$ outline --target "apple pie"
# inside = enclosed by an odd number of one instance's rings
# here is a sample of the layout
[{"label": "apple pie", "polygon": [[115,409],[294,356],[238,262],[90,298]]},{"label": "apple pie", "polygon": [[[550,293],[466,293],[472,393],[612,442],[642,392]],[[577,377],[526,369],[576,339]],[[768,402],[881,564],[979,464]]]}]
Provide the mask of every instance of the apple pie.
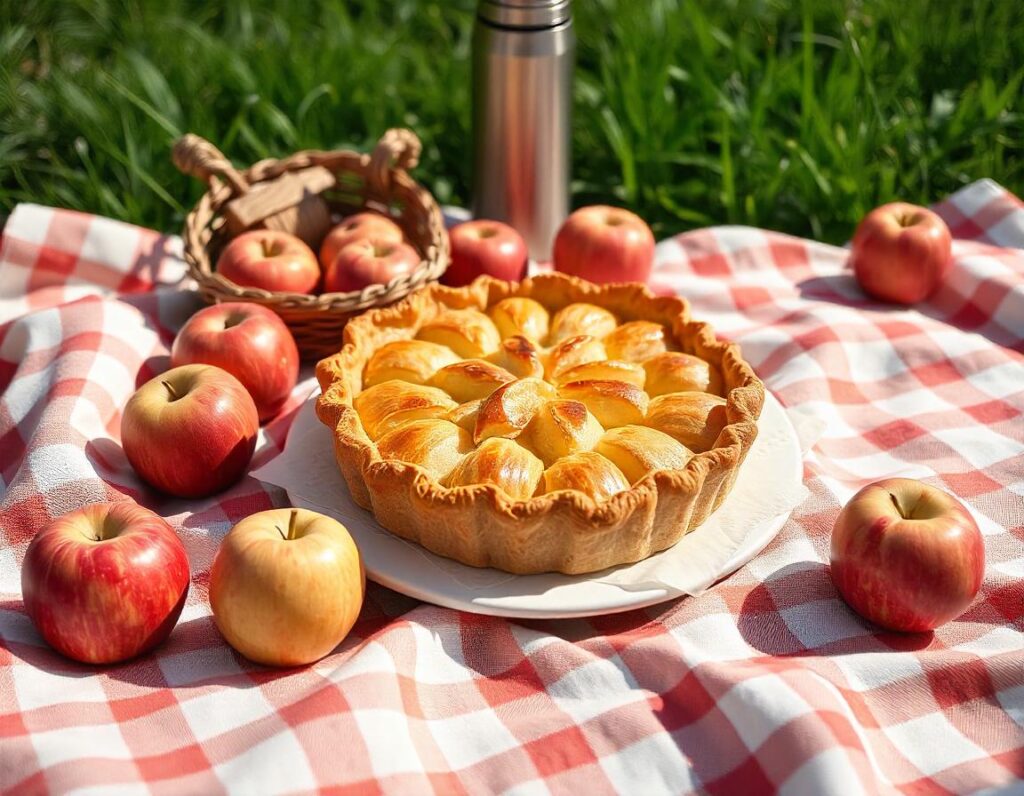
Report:
[{"label": "apple pie", "polygon": [[356,503],[372,511],[384,528],[435,553],[475,567],[493,567],[515,573],[585,573],[640,560],[671,546],[702,523],[724,500],[754,439],[765,395],[763,386],[734,344],[718,341],[709,325],[691,319],[687,302],[679,297],[657,297],[640,284],[599,286],[559,274],[547,274],[515,284],[482,277],[463,289],[429,286],[390,307],[370,311],[347,323],[342,351],[318,362],[318,418],[333,431],[337,462]]}]

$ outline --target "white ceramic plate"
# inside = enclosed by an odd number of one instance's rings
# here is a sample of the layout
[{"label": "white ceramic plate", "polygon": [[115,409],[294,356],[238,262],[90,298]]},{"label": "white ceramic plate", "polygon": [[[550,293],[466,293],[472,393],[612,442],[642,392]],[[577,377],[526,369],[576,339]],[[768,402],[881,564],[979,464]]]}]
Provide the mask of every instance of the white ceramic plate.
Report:
[{"label": "white ceramic plate", "polygon": [[[310,501],[291,488],[287,489],[293,504],[330,514],[344,523],[361,549],[368,578],[404,594],[443,606],[476,613],[519,618],[565,618],[605,614],[636,609],[681,596],[683,592],[666,587],[637,584],[633,589],[594,580],[600,573],[572,577],[555,573],[516,577],[492,570],[480,570],[438,557],[381,529],[372,514],[355,505],[335,464],[330,432],[315,419],[314,396],[301,408],[290,431],[285,453],[294,445],[300,446],[301,456],[281,456],[290,466],[318,468],[309,476],[328,483],[319,491],[332,497],[319,503]],[[759,423],[759,435],[740,470],[732,491],[714,515],[728,518],[730,511],[743,522],[742,512],[749,511],[751,496],[770,494],[770,490],[802,483],[802,456],[798,436],[779,402],[769,392]],[[715,576],[714,581],[735,571],[760,552],[785,524],[790,511],[751,524],[734,554]]]}]

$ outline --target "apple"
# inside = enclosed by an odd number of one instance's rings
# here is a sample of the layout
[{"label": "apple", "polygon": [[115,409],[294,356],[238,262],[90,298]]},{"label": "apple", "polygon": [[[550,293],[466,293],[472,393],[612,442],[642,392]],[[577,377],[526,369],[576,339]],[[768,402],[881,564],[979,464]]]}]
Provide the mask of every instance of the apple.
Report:
[{"label": "apple", "polygon": [[984,547],[978,526],[966,508],[954,497],[934,487],[912,479],[891,478],[868,485],[855,494],[839,514],[831,536],[831,576],[841,595],[854,610],[878,625],[892,630],[912,632],[931,630],[962,614],[979,591],[984,571]]},{"label": "apple", "polygon": [[864,291],[875,298],[895,303],[912,304],[927,298],[940,286],[950,267],[952,242],[950,231],[942,218],[926,208],[899,202],[883,205],[870,212],[859,224],[853,239],[850,259],[856,278]]},{"label": "apple", "polygon": [[513,282],[521,281],[526,275],[528,257],[525,242],[516,230],[501,222],[481,219],[462,223],[452,228],[449,232],[451,263],[442,278],[444,284],[454,286],[466,285],[482,274]]},{"label": "apple", "polygon": [[275,666],[297,666],[312,663],[330,653],[349,633],[360,611],[365,591],[365,576],[360,553],[344,525],[329,517],[304,509],[276,509],[253,514],[236,524],[223,539],[211,566],[209,596],[216,625],[229,644],[242,655],[258,663]]},{"label": "apple", "polygon": [[239,286],[257,288],[274,292],[313,293],[320,279],[321,271],[316,255],[301,239],[284,231],[274,230],[253,230],[241,234],[230,241],[218,258],[216,269],[217,273]]},{"label": "apple", "polygon": [[554,245],[553,264],[555,270],[599,283],[620,282],[646,282],[652,269],[655,245],[655,239],[648,225],[637,215],[624,209],[607,206],[587,206],[571,214],[558,231]]},{"label": "apple", "polygon": [[408,244],[380,238],[365,238],[348,244],[340,250],[326,272],[324,286],[324,292],[345,292],[356,291],[373,284],[385,284],[396,278],[410,273],[420,265],[420,255]]},{"label": "apple", "polygon": [[144,384],[128,401],[121,420],[122,445],[128,460],[141,478],[161,491],[180,497],[202,497],[222,490],[237,480],[244,472],[254,452],[259,425],[258,413],[253,400],[239,380],[221,368],[209,365],[186,365],[169,370]]},{"label": "apple", "polygon": [[260,305],[244,302],[229,302],[209,306],[194,314],[180,330],[172,345],[170,359],[173,367],[190,364],[207,364],[219,367],[236,377],[250,394],[256,406],[261,422],[274,417],[289,397],[297,381],[299,369],[299,354],[295,341],[284,322],[272,311]]},{"label": "apple", "polygon": [[404,241],[403,230],[392,219],[374,212],[361,212],[348,217],[331,229],[325,237],[320,248],[320,261],[323,271],[327,271],[340,251],[348,244],[363,238],[369,238],[400,243]]},{"label": "apple", "polygon": [[23,598],[27,614],[47,643],[62,654],[77,661],[94,664],[116,663],[145,653],[167,639],[184,606],[190,582],[189,564],[183,544],[168,523],[156,514],[129,501],[90,504],[54,520],[34,537],[26,552],[21,573]]}]

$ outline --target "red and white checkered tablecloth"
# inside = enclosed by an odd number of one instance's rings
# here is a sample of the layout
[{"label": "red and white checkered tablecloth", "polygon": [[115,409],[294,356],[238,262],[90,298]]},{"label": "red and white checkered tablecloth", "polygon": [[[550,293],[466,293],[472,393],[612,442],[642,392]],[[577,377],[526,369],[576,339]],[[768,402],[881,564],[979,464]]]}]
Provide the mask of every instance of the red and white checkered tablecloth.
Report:
[{"label": "red and white checkered tablecloth", "polygon": [[[197,502],[165,499],[139,485],[118,444],[120,411],[136,385],[162,369],[174,331],[196,304],[181,287],[180,241],[110,220],[30,205],[19,206],[9,221],[0,260],[0,791],[7,794],[71,791],[99,794],[342,791],[356,793],[756,793],[778,788],[791,793],[959,792],[1024,784],[1024,204],[987,180],[968,187],[937,207],[953,229],[956,263],[947,285],[924,306],[903,310],[866,300],[845,267],[846,250],[756,229],[721,227],[691,232],[660,244],[656,286],[686,294],[699,314],[737,342],[783,405],[825,420],[826,432],[805,463],[809,497],[765,553],[703,595],[621,615],[568,621],[509,621],[442,610],[373,585],[351,638],[329,657],[308,669],[275,672],[251,665],[231,652],[212,625],[207,600],[208,570],[218,541],[233,523],[251,512],[285,504],[285,495],[250,478],[214,499]],[[129,497],[167,516],[185,541],[194,574],[189,603],[170,640],[153,654],[120,666],[92,669],[63,660],[44,645],[21,608],[19,569],[28,541],[49,519],[91,501]],[[838,597],[827,572],[829,534],[840,505],[862,484],[892,474],[922,478],[966,500],[985,534],[987,567],[982,593],[965,615],[930,635],[881,633],[851,612]],[[266,428],[257,463],[277,455],[302,395],[296,392],[289,412]]]}]

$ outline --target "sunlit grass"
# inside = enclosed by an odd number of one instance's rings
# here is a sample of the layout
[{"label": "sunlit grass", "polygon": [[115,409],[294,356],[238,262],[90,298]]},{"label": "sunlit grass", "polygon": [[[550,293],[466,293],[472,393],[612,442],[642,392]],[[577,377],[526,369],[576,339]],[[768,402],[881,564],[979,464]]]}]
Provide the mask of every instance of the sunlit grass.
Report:
[{"label": "sunlit grass", "polygon": [[[612,202],[632,207],[653,223],[659,235],[710,223],[745,223],[840,241],[867,209],[887,199],[930,202],[972,180],[989,175],[1021,194],[1024,187],[1022,84],[1024,77],[1024,17],[1014,1],[950,0],[943,2],[806,0],[575,0],[579,41],[574,161],[575,203]],[[31,201],[90,210],[161,229],[175,230],[202,187],[174,171],[168,145],[188,129],[210,138],[240,164],[305,148],[369,147],[387,126],[410,125],[426,143],[419,174],[442,202],[467,202],[469,180],[469,60],[473,2],[308,2],[236,0],[219,12],[203,1],[0,2],[0,207]]]}]

